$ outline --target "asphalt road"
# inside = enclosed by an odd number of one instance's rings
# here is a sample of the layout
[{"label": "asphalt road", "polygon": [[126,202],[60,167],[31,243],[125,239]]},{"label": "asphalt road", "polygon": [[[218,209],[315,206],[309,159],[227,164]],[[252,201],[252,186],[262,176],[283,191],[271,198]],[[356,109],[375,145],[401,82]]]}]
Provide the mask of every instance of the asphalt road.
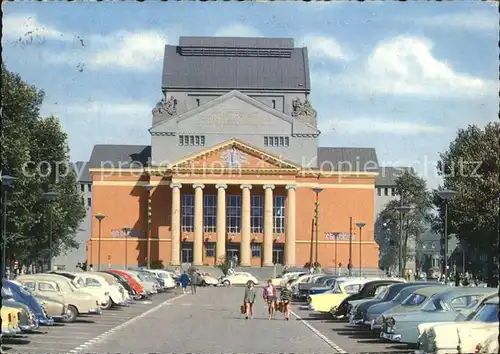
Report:
[{"label": "asphalt road", "polygon": [[275,320],[268,320],[264,301],[259,297],[256,304],[256,311],[254,320],[246,320],[239,312],[244,289],[235,287],[225,288],[221,287],[215,288],[200,288],[197,295],[183,294],[178,291],[155,295],[151,301],[143,302],[139,301],[127,308],[104,311],[103,315],[81,317],[77,323],[47,327],[42,327],[35,333],[6,340],[4,350],[8,353],[174,353],[359,353],[414,352],[405,346],[384,342],[352,327],[345,323],[332,321],[328,316],[318,316],[310,311],[302,310],[297,306],[293,306],[293,315],[290,321],[284,321],[282,315],[278,313]]}]

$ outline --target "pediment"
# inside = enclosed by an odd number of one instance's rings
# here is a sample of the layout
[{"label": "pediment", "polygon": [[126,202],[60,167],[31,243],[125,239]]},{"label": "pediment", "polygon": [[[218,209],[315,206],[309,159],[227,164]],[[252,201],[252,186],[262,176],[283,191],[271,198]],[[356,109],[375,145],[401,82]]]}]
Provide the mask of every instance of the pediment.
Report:
[{"label": "pediment", "polygon": [[232,169],[265,170],[274,169],[296,171],[300,169],[298,165],[285,160],[280,157],[249,145],[236,139],[231,140],[223,143],[185,158],[171,165],[172,168],[219,169]]}]

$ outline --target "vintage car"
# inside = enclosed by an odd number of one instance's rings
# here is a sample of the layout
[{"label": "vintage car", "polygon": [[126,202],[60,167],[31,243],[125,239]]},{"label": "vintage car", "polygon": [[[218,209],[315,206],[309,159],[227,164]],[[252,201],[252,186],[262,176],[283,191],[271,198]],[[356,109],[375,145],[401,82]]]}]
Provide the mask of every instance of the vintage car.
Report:
[{"label": "vintage car", "polygon": [[258,284],[258,280],[251,274],[247,272],[232,272],[231,274],[229,273],[225,276],[220,279],[220,284],[221,282],[224,286],[237,285],[242,285],[247,284],[248,281],[252,281],[254,284]]},{"label": "vintage car", "polygon": [[26,332],[34,330],[38,328],[38,322],[35,314],[31,311],[29,307],[22,303],[16,301],[11,297],[9,298],[3,297],[1,302],[2,306],[5,306],[17,309],[18,311],[19,328],[22,332]]},{"label": "vintage car", "polygon": [[[351,295],[344,299],[337,309],[331,314],[336,318],[344,318],[348,316],[353,306],[363,300],[368,299],[372,299],[390,285],[401,282],[404,280],[394,279],[383,279],[385,280],[375,279],[377,280],[372,280],[365,283],[358,293]],[[358,302],[355,304],[356,300]]]},{"label": "vintage car", "polygon": [[453,353],[458,353],[458,349],[462,346],[461,352],[467,352],[465,347],[466,343],[473,354],[476,344],[480,344],[480,340],[487,339],[488,335],[471,338],[469,334],[477,335],[478,333],[471,329],[478,328],[487,332],[493,327],[498,328],[498,322],[499,300],[498,295],[484,297],[479,304],[472,313],[471,313],[464,319],[459,317],[453,322],[439,323],[425,323],[418,325],[420,336],[418,342],[418,349],[417,353],[434,353],[438,354]]},{"label": "vintage car", "polygon": [[133,290],[136,294],[135,295],[135,299],[144,298],[148,296],[147,292],[139,280],[135,280],[137,279],[123,270],[110,269],[107,272],[116,276],[118,276],[126,280],[129,285]]},{"label": "vintage car", "polygon": [[111,307],[112,303],[109,298],[109,292],[101,288],[97,287],[89,287],[86,283],[82,276],[85,272],[72,273],[72,272],[53,271],[48,274],[51,274],[68,278],[73,286],[79,290],[79,291],[87,293],[97,298],[99,302],[100,307],[105,309],[109,309]]},{"label": "vintage car", "polygon": [[370,280],[366,279],[353,279],[342,282],[337,280],[333,289],[325,293],[313,295],[308,296],[307,302],[308,300],[309,309],[314,311],[326,313],[331,311],[335,311],[342,301],[350,295],[357,293],[364,284]]},{"label": "vintage car", "polygon": [[283,274],[271,279],[272,280],[272,284],[277,287],[284,287],[288,281],[301,275],[306,274],[308,273],[303,271],[302,272],[294,271],[289,271],[291,272],[283,273]]},{"label": "vintage car", "polygon": [[32,295],[29,289],[25,289],[22,285],[14,281],[8,280],[4,280],[2,286],[2,299],[11,298],[18,302],[22,303],[29,307],[31,311],[36,315],[37,321],[40,325],[51,325],[54,323],[54,319],[50,317],[50,315],[45,312],[43,307],[39,299]]},{"label": "vintage car", "polygon": [[127,303],[124,291],[120,292],[120,288],[116,285],[111,285],[107,282],[105,278],[98,273],[82,272],[72,273],[82,278],[85,284],[85,288],[98,288],[102,294],[102,292],[108,297],[106,301],[102,307],[105,309],[109,309],[112,305],[119,306],[123,306],[127,305]]},{"label": "vintage car", "polygon": [[316,275],[311,277],[308,282],[298,284],[298,293],[296,297],[296,298],[301,300],[305,300],[309,294],[309,290],[314,288],[327,286],[325,284],[329,279],[333,279],[337,278],[337,277],[333,275],[329,275],[323,274],[321,275]]},{"label": "vintage car", "polygon": [[86,272],[89,274],[95,275],[100,277],[111,287],[116,289],[120,295],[124,300],[123,306],[128,306],[132,298],[129,293],[129,292],[124,286],[118,279],[116,276],[109,273],[101,272]]},{"label": "vintage car", "polygon": [[152,274],[141,270],[129,270],[131,269],[123,271],[126,273],[137,280],[143,286],[146,291],[148,295],[155,294],[160,290],[160,286],[156,279],[154,278]]},{"label": "vintage car", "polygon": [[[165,270],[157,269],[149,269],[147,271],[153,274],[158,278],[163,280],[165,289],[172,289],[176,287],[176,283],[171,273]],[[215,282],[217,282],[217,279],[215,279]]]},{"label": "vintage car", "polygon": [[128,294],[130,301],[140,298],[140,296],[136,291],[131,285],[127,279],[124,274],[121,275],[117,273],[108,271],[101,271],[97,274],[102,274],[107,280],[112,282],[112,278],[117,282],[125,289]]},{"label": "vintage car", "polygon": [[[371,326],[373,320],[386,310],[399,304],[411,293],[408,289],[412,287],[415,289],[426,286],[421,284],[411,283],[396,283],[398,284],[391,285],[373,299],[367,301],[357,305],[353,309],[350,318],[350,323],[352,324],[366,326]],[[403,294],[399,295],[406,287],[407,290]],[[399,303],[396,302],[401,299]]]},{"label": "vintage car", "polygon": [[334,277],[327,279],[321,286],[313,287],[308,291],[308,295],[321,294],[333,289],[335,285],[335,283],[344,278],[337,277]]},{"label": "vintage car", "polygon": [[291,284],[292,294],[295,299],[299,296],[299,289],[302,283],[303,284],[310,283],[314,281],[316,278],[326,275],[324,274],[306,274],[306,275],[298,277],[298,278],[294,280]]},{"label": "vintage car", "polygon": [[27,288],[36,296],[41,295],[61,301],[68,304],[66,312],[67,317],[66,321],[73,322],[78,315],[85,314],[101,314],[100,302],[92,295],[81,291],[74,286],[68,278],[56,275],[48,274],[33,274],[31,275],[21,275],[16,278],[17,281]]},{"label": "vintage car", "polygon": [[[499,338],[499,329],[497,325],[496,327],[487,329],[488,334],[486,334],[486,337],[478,341],[475,347],[475,353],[482,354],[499,353],[500,350],[498,336]],[[483,337],[484,332],[478,335]]]},{"label": "vintage car", "polygon": [[427,322],[450,322],[455,320],[459,313],[473,303],[477,303],[478,300],[485,295],[498,293],[498,289],[486,288],[466,287],[454,288],[437,293],[423,302],[417,311],[392,314],[385,319],[389,324],[380,335],[383,339],[411,344],[417,344],[420,333],[418,329],[419,324]]},{"label": "vintage car", "polygon": [[9,335],[13,335],[20,332],[21,330],[19,327],[19,310],[16,308],[4,305],[2,305],[1,309],[2,331],[2,336]]}]

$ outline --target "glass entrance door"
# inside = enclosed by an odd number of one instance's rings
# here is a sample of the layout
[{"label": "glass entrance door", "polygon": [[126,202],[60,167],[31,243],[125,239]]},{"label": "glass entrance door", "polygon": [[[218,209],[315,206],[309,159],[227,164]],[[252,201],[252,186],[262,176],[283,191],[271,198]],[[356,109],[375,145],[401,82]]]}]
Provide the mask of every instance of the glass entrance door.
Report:
[{"label": "glass entrance door", "polygon": [[274,244],[273,247],[273,264],[278,264],[283,265],[284,263],[284,248],[282,244]]},{"label": "glass entrance door", "polygon": [[181,256],[181,262],[184,263],[192,263],[193,261],[193,243],[191,242],[184,242],[182,243]]},{"label": "glass entrance door", "polygon": [[227,255],[228,259],[232,262],[232,267],[237,266],[238,262],[239,264],[240,250],[240,244],[238,243],[229,243],[228,246],[227,251]]}]

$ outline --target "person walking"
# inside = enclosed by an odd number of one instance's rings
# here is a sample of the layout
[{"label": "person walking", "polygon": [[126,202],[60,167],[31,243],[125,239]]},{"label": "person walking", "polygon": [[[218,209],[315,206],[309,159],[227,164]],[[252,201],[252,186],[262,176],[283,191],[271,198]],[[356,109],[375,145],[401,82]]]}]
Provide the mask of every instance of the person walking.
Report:
[{"label": "person walking", "polygon": [[289,309],[291,298],[292,300],[292,294],[291,285],[290,283],[286,283],[285,287],[281,290],[280,294],[280,298],[282,305],[283,312],[285,320],[288,321],[289,319],[289,313],[290,309]]},{"label": "person walking", "polygon": [[269,279],[265,288],[264,289],[263,296],[268,305],[268,309],[269,319],[270,320],[274,318],[275,307],[277,299],[277,291],[276,287],[273,286],[272,281],[273,280]]},{"label": "person walking", "polygon": [[198,271],[194,271],[191,277],[191,290],[192,294],[196,294],[197,290],[197,287],[200,282],[200,277],[198,273]]},{"label": "person walking", "polygon": [[244,299],[244,303],[246,319],[250,319],[249,318],[253,319],[253,309],[256,296],[256,289],[255,289],[253,281],[249,280],[247,283],[247,287],[245,289]]},{"label": "person walking", "polygon": [[185,295],[187,291],[187,287],[189,283],[189,279],[190,280],[188,275],[185,270],[181,276],[180,275],[179,281],[183,290],[183,292]]}]

